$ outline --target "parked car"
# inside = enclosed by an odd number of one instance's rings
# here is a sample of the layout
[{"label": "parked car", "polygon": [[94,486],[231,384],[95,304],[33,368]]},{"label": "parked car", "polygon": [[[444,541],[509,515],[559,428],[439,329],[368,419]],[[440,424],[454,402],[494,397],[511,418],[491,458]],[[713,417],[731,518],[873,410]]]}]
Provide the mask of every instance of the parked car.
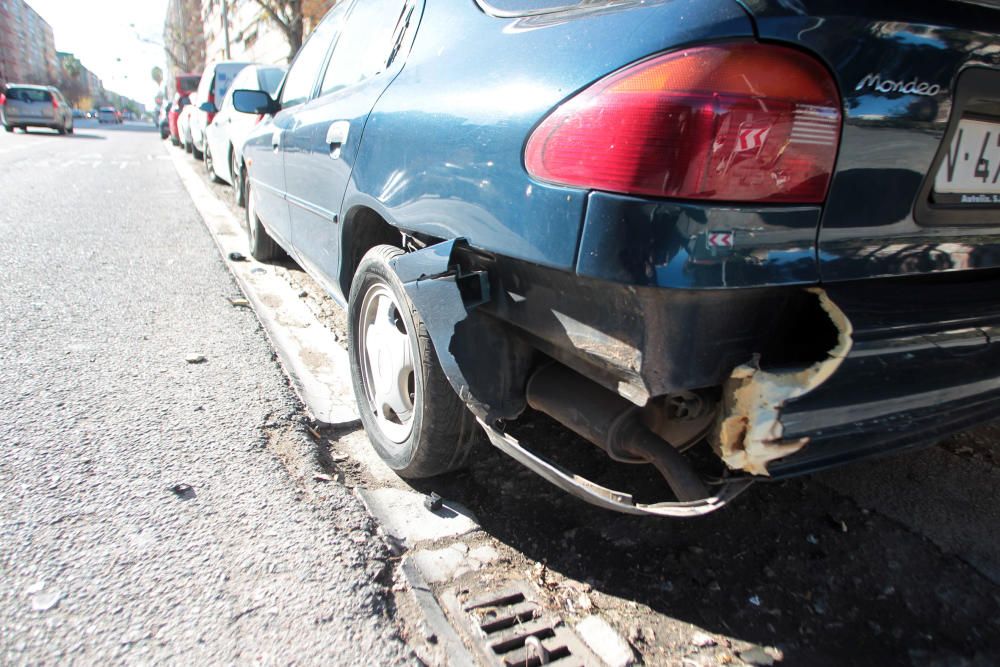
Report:
[{"label": "parked car", "polygon": [[176,146],[182,145],[179,127],[179,117],[184,108],[190,104],[189,95],[178,92],[174,96],[168,111],[168,123],[171,142]]},{"label": "parked car", "polygon": [[178,132],[181,146],[187,153],[193,153],[193,144],[191,130],[191,124],[192,114],[196,105],[192,103],[183,107],[178,117]]},{"label": "parked car", "polygon": [[[723,506],[755,480],[783,478],[917,446],[1000,415],[1000,69],[996,48],[999,11],[985,3],[674,0],[670,2],[483,0],[453,6],[436,0],[345,0],[334,7],[300,50],[277,96],[238,89],[232,98],[238,111],[265,116],[245,142],[248,235],[253,256],[264,261],[287,251],[347,306],[354,389],[364,426],[382,459],[404,477],[424,477],[452,470],[467,460],[477,427],[495,446],[562,488],[596,505],[632,513],[691,517]],[[517,419],[529,407],[546,413],[622,462],[655,465],[673,493],[648,504],[571,473],[517,438]]]},{"label": "parked car", "polygon": [[100,124],[119,124],[122,122],[120,114],[117,109],[111,106],[106,106],[98,108],[98,119]]},{"label": "parked car", "polygon": [[196,159],[202,159],[205,148],[205,128],[213,121],[218,109],[217,104],[221,104],[235,77],[240,71],[252,63],[224,61],[211,64],[207,67],[202,75],[195,97],[197,101],[190,112],[190,124],[191,152]]},{"label": "parked car", "polygon": [[26,131],[28,127],[44,127],[56,130],[60,134],[74,133],[72,108],[56,87],[24,84],[9,84],[0,96],[0,120],[7,132],[13,132],[16,127]]},{"label": "parked car", "polygon": [[200,73],[185,73],[175,76],[174,83],[175,83],[174,90],[181,95],[189,95],[197,90],[202,74]]},{"label": "parked car", "polygon": [[165,140],[171,137],[171,134],[169,120],[169,114],[170,104],[163,104],[160,108],[155,121],[159,128],[161,139]]},{"label": "parked car", "polygon": [[204,160],[207,172],[210,178],[228,183],[233,186],[234,198],[239,206],[244,206],[243,176],[245,172],[242,156],[242,146],[247,136],[262,117],[258,115],[250,115],[237,112],[232,103],[232,93],[234,89],[261,90],[272,96],[276,94],[286,71],[282,66],[252,65],[246,67],[237,74],[214,119],[205,127],[205,141]]}]

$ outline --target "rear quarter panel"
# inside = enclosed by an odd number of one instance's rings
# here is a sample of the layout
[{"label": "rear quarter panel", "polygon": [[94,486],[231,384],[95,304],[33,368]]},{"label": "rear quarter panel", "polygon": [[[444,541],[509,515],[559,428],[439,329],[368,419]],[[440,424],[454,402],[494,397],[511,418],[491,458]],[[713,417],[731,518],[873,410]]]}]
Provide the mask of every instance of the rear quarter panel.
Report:
[{"label": "rear quarter panel", "polygon": [[662,51],[689,44],[752,34],[752,25],[745,11],[733,1],[652,0],[584,11],[578,10],[525,18],[499,18],[485,14],[474,2],[456,3],[428,0],[407,64],[375,106],[367,124],[343,207],[344,233],[350,234],[351,211],[360,206],[372,207],[398,227],[446,239],[464,237],[478,248],[556,268],[571,269],[575,262],[587,192],[534,182],[523,168],[522,149],[533,127],[556,105],[590,83],[627,64]]}]

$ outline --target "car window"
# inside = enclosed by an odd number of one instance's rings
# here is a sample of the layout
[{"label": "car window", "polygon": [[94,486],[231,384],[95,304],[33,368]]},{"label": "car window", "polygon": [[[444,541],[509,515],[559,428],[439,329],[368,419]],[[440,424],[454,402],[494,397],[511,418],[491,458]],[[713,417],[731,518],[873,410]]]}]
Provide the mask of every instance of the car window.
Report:
[{"label": "car window", "polygon": [[287,107],[302,103],[310,97],[331,44],[336,40],[347,8],[351,2],[341,2],[330,11],[300,50],[285,79],[281,96],[281,107]]},{"label": "car window", "polygon": [[43,90],[24,88],[9,88],[6,93],[6,97],[11,100],[23,102],[52,102],[52,96],[49,91]]},{"label": "car window", "polygon": [[321,89],[323,95],[370,78],[384,70],[392,50],[393,38],[403,16],[406,0],[367,0],[356,5],[349,17],[341,38],[338,42],[330,59]]},{"label": "car window", "polygon": [[273,97],[279,88],[285,75],[285,70],[282,68],[275,67],[273,68],[261,68],[257,70],[258,78],[257,82],[260,89],[263,90]]}]

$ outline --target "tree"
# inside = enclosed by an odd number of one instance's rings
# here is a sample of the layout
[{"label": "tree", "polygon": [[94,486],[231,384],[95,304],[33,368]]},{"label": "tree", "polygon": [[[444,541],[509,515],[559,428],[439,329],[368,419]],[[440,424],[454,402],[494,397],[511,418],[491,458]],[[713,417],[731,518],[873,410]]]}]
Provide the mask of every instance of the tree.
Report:
[{"label": "tree", "polygon": [[289,45],[288,62],[292,61],[300,48],[308,31],[313,28],[337,0],[255,0],[256,4],[260,6],[266,15],[284,34]]},{"label": "tree", "polygon": [[176,72],[200,72],[205,66],[205,41],[201,15],[201,0],[172,0],[168,7],[167,19],[164,26],[164,46],[171,68]]},{"label": "tree", "polygon": [[75,56],[69,54],[59,57],[59,80],[57,84],[62,93],[69,101],[75,105],[79,105],[79,100],[87,94],[87,87],[85,83],[81,78],[81,74],[83,69],[82,64]]}]

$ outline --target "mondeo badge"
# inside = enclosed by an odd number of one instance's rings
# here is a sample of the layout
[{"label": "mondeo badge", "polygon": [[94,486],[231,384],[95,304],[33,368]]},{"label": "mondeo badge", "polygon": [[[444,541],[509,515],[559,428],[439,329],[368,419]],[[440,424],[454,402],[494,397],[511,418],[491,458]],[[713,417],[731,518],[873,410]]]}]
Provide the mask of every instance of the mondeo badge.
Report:
[{"label": "mondeo badge", "polygon": [[888,93],[893,92],[926,96],[934,96],[941,92],[941,85],[922,82],[915,78],[909,81],[896,81],[884,78],[878,73],[868,73],[857,85],[855,90],[870,88],[882,93]]}]

